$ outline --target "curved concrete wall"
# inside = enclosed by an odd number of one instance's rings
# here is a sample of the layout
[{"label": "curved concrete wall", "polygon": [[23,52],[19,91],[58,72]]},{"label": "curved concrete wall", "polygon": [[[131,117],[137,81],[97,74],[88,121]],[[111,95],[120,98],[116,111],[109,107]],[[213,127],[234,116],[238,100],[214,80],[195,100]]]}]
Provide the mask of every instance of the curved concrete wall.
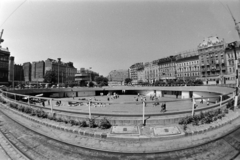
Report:
[{"label": "curved concrete wall", "polygon": [[[209,96],[224,94],[230,94],[235,90],[231,88],[221,87],[208,87],[202,86],[204,87],[143,87],[135,88],[137,87],[132,87],[124,88],[126,93],[135,94],[139,93],[147,95],[154,94],[154,89],[160,95],[162,91],[182,91],[182,95],[186,95],[186,98],[191,94],[188,93],[192,92],[194,97]],[[97,93],[104,92],[104,94],[110,92],[122,93],[123,89],[117,88],[110,88],[106,89],[98,88],[79,88],[71,90],[72,89],[56,89],[50,90],[52,89],[22,90],[16,90],[11,92],[19,93],[24,94],[22,93],[29,94],[33,94],[35,95],[41,93],[62,97],[83,96],[93,96]],[[157,113],[145,114],[146,118],[149,117],[147,122],[159,124],[168,124],[178,122],[179,118],[187,115],[191,115],[191,110],[183,110],[185,111],[167,112],[163,114],[161,113]],[[115,113],[92,113],[92,115],[100,117],[104,116],[110,120],[112,124],[118,124],[116,125],[133,123],[136,124],[142,124],[142,114],[137,114]],[[69,116],[82,119],[87,119],[88,115],[88,112],[74,111],[64,110],[58,109],[54,109],[59,116]],[[196,112],[205,111],[215,109],[221,107],[225,107],[226,103],[232,98],[228,98],[230,99],[224,101],[220,107],[219,103],[197,109]],[[7,94],[12,99],[14,99],[13,95]],[[46,108],[44,109],[50,111],[50,108]],[[30,105],[34,107],[38,107],[39,106]],[[213,98],[212,100],[214,101],[217,100]],[[11,101],[15,103],[15,100]],[[33,91],[33,93],[30,92]],[[49,98],[44,98],[47,99]],[[19,103],[22,104],[24,103]]]}]

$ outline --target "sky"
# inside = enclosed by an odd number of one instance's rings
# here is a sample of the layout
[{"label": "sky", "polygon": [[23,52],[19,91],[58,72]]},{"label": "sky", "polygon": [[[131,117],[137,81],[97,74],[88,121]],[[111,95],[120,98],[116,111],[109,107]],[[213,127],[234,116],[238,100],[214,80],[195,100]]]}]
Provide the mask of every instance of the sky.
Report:
[{"label": "sky", "polygon": [[0,0],[0,30],[4,29],[3,37],[4,41],[1,45],[4,48],[8,47],[11,55],[15,57],[15,64],[44,60],[48,58],[56,59],[61,58],[63,62],[73,62],[75,67],[79,70],[81,68],[90,68],[101,75],[106,76],[111,70],[124,69],[128,69],[132,64],[140,62],[150,62],[154,60],[177,54],[181,52],[197,49],[197,46],[206,38],[210,36],[217,36],[227,42],[240,40],[236,31],[230,14],[226,7],[228,5],[237,21],[240,22],[240,0],[152,0],[85,0]]}]

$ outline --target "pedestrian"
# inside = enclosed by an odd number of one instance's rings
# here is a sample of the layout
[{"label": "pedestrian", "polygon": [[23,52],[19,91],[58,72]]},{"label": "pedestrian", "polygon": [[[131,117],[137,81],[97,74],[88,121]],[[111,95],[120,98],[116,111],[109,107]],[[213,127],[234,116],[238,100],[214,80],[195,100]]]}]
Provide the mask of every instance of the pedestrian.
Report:
[{"label": "pedestrian", "polygon": [[197,104],[194,104],[194,109],[195,109],[199,106]]},{"label": "pedestrian", "polygon": [[164,103],[162,103],[161,106],[161,111],[159,112],[164,112]]},{"label": "pedestrian", "polygon": [[207,105],[209,105],[209,97],[207,100]]},{"label": "pedestrian", "polygon": [[58,101],[56,101],[56,105],[59,106],[60,106],[60,102]]},{"label": "pedestrian", "polygon": [[43,107],[45,107],[45,101],[43,99],[42,102]]},{"label": "pedestrian", "polygon": [[203,95],[200,102],[201,103],[203,104]]}]

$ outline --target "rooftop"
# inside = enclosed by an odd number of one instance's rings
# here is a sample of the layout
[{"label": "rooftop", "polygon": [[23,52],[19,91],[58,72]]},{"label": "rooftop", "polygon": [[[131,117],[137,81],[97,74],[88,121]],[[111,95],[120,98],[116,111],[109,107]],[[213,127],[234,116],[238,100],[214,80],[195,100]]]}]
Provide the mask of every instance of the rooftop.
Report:
[{"label": "rooftop", "polygon": [[4,48],[0,47],[0,51],[2,51],[6,53],[7,51],[7,54],[10,54],[9,50],[7,49],[9,48]]},{"label": "rooftop", "polygon": [[221,41],[218,37],[214,36],[210,36],[210,37],[204,39],[203,42],[198,45],[198,48],[200,48],[213,47],[211,46],[222,44],[224,41],[224,39],[221,39]]}]

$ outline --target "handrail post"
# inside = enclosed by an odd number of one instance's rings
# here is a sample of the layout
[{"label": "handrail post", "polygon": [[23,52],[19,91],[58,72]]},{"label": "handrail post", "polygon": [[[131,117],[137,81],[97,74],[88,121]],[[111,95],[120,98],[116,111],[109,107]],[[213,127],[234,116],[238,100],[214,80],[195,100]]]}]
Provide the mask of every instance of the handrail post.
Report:
[{"label": "handrail post", "polygon": [[222,105],[222,95],[220,95],[220,108]]},{"label": "handrail post", "polygon": [[145,105],[146,103],[144,98],[143,103],[143,126],[145,126]]},{"label": "handrail post", "polygon": [[28,104],[30,108],[30,96],[28,96]]},{"label": "handrail post", "polygon": [[91,119],[91,101],[89,101],[89,119]]},{"label": "handrail post", "polygon": [[195,99],[193,97],[192,100],[193,101],[192,104],[192,116],[194,116],[194,112],[196,111],[194,111],[195,103]]},{"label": "handrail post", "polygon": [[51,113],[53,113],[53,99],[50,99],[51,103],[50,101],[51,107]]}]

